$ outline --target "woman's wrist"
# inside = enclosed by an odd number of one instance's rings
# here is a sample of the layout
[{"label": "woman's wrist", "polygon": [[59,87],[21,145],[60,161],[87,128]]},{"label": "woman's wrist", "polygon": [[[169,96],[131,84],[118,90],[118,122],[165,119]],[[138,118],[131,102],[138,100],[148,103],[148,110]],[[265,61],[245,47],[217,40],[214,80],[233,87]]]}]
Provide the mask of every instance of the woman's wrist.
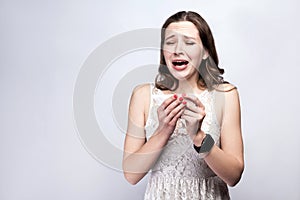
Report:
[{"label": "woman's wrist", "polygon": [[199,129],[196,135],[193,140],[194,145],[198,147],[200,147],[206,135],[201,129]]},{"label": "woman's wrist", "polygon": [[149,138],[149,140],[152,139],[154,139],[156,144],[157,145],[161,147],[161,148],[165,146],[167,143],[169,139],[170,135],[166,134],[163,130],[156,130],[154,134]]}]

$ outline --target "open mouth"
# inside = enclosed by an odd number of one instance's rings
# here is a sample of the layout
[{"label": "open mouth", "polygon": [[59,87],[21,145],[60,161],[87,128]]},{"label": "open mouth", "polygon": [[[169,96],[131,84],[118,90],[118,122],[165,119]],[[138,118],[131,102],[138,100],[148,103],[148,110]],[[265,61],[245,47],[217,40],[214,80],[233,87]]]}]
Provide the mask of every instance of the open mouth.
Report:
[{"label": "open mouth", "polygon": [[174,60],[172,61],[173,67],[174,69],[178,71],[181,71],[185,69],[185,67],[186,69],[189,62],[186,60]]},{"label": "open mouth", "polygon": [[172,63],[174,66],[178,66],[187,65],[189,62],[185,60],[175,60],[177,61],[172,61]]}]

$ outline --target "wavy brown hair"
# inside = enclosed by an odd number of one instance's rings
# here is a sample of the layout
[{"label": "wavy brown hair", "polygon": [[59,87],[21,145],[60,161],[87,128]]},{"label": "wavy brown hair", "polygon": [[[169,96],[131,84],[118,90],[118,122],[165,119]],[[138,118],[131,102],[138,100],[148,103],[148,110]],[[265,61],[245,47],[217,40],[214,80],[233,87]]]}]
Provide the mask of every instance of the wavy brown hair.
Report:
[{"label": "wavy brown hair", "polygon": [[180,11],[167,19],[163,25],[161,31],[161,40],[160,63],[158,73],[155,80],[155,84],[157,88],[164,90],[169,90],[174,91],[178,86],[178,80],[171,74],[166,65],[165,59],[163,53],[163,47],[165,40],[165,30],[172,22],[188,21],[193,23],[197,27],[199,34],[201,40],[205,49],[208,53],[208,58],[202,61],[200,65],[197,70],[199,73],[199,80],[198,84],[200,88],[206,88],[210,91],[220,84],[227,83],[223,79],[222,74],[224,74],[224,69],[219,68],[218,65],[219,62],[212,33],[207,23],[198,13],[190,11]]}]

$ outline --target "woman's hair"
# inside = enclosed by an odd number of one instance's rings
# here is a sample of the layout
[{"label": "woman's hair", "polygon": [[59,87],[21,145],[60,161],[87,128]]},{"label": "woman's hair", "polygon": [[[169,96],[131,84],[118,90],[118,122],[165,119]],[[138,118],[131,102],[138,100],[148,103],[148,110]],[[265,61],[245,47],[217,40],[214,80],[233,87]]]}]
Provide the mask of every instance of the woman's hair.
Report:
[{"label": "woman's hair", "polygon": [[222,76],[225,70],[218,67],[218,62],[219,62],[215,46],[213,37],[210,29],[206,21],[197,13],[190,11],[182,11],[173,15],[166,20],[162,27],[161,32],[161,42],[160,61],[159,72],[155,80],[155,84],[157,88],[164,90],[169,90],[174,91],[178,86],[178,80],[171,74],[166,65],[165,59],[163,53],[163,48],[165,37],[165,30],[172,22],[188,21],[193,23],[197,27],[199,34],[201,40],[205,49],[209,54],[207,59],[203,60],[197,70],[199,74],[199,83],[198,83],[201,88],[206,88],[210,90],[222,83],[225,83]]}]

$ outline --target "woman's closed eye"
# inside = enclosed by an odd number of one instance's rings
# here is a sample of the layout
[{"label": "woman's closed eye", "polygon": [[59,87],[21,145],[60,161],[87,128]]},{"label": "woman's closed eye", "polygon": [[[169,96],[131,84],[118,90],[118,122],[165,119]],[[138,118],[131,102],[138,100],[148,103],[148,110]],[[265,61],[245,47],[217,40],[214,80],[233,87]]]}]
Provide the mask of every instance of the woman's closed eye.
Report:
[{"label": "woman's closed eye", "polygon": [[195,42],[191,41],[187,41],[186,44],[188,45],[192,45],[197,44]]},{"label": "woman's closed eye", "polygon": [[171,45],[175,44],[175,41],[166,41],[165,44],[167,45]]}]

